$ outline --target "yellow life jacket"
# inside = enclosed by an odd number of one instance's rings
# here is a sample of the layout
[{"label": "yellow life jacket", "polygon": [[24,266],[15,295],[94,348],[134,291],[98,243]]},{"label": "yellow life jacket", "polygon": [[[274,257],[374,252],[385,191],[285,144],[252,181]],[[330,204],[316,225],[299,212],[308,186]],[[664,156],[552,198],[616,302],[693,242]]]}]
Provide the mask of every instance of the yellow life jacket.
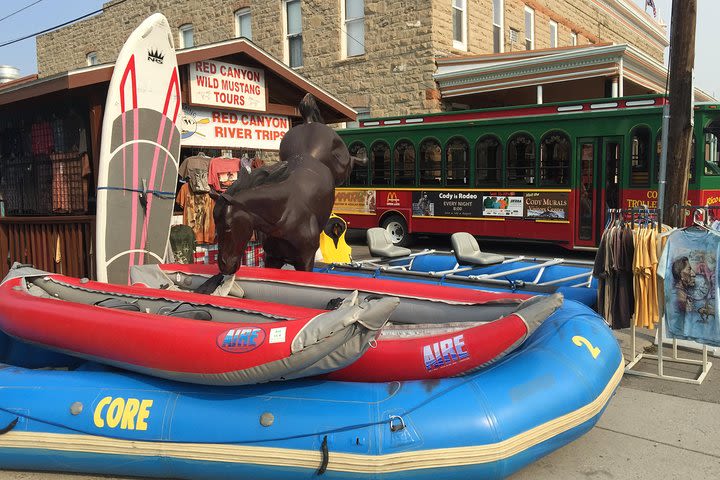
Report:
[{"label": "yellow life jacket", "polygon": [[332,213],[320,235],[320,249],[324,263],[346,263],[351,262],[351,247],[346,243],[345,236],[347,229],[347,223],[340,217]]}]

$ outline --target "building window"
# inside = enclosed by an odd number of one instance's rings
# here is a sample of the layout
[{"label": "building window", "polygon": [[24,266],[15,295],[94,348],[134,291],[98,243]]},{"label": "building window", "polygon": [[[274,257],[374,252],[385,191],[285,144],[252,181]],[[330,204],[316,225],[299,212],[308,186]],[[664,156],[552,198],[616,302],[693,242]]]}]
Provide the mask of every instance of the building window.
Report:
[{"label": "building window", "polygon": [[534,10],[528,7],[525,7],[525,44],[526,50],[530,50],[534,49],[534,20],[535,14]]},{"label": "building window", "polygon": [[558,37],[558,26],[557,22],[553,21],[549,21],[550,39],[550,48],[555,48],[559,45],[557,45]]},{"label": "building window", "polygon": [[493,0],[493,53],[502,53],[504,49],[503,22],[504,24],[504,0]]},{"label": "building window", "polygon": [[467,17],[466,0],[453,0],[452,6],[453,36],[453,47],[462,50],[467,50]]},{"label": "building window", "polygon": [[97,52],[91,52],[86,55],[86,64],[89,66],[97,65],[98,63]]},{"label": "building window", "polygon": [[519,43],[519,34],[520,34],[519,30],[518,30],[511,28],[509,30],[509,39],[511,46],[511,51],[517,43]]},{"label": "building window", "polygon": [[235,12],[235,36],[239,38],[239,37],[243,37],[252,40],[252,33],[251,18],[250,7],[239,10]]},{"label": "building window", "polygon": [[365,35],[364,0],[342,0],[341,5],[343,9],[342,13],[343,23],[341,34],[343,41],[342,50],[345,58],[362,55],[365,53],[364,45]]},{"label": "building window", "polygon": [[370,107],[353,107],[357,113],[356,121],[352,122],[346,122],[344,128],[359,128],[359,124],[361,120],[365,120],[366,119],[371,118],[370,113]]},{"label": "building window", "polygon": [[187,24],[180,26],[179,31],[180,44],[180,48],[189,48],[194,46],[194,29],[192,24]]},{"label": "building window", "polygon": [[286,63],[292,68],[301,67],[303,64],[303,57],[302,48],[303,46],[302,31],[301,0],[285,0],[285,15],[286,19],[285,26],[286,34],[285,55]]},{"label": "building window", "polygon": [[576,32],[571,32],[570,38],[570,42],[572,46],[577,46],[578,42],[578,36]]}]

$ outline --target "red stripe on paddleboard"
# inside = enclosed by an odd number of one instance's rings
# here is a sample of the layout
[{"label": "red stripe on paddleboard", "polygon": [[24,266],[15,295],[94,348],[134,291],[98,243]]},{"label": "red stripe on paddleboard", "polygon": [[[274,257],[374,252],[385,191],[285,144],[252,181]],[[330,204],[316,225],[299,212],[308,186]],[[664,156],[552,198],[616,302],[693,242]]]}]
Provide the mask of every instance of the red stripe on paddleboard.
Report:
[{"label": "red stripe on paddleboard", "polygon": [[[168,108],[174,92],[176,103],[172,121],[174,125],[179,109],[179,86],[177,74],[177,69],[173,69],[171,77],[166,94],[162,118],[159,126],[150,177],[148,189],[154,191],[157,171],[157,165],[160,152],[160,146],[165,128],[167,118]],[[148,224],[151,212],[154,195],[150,195],[147,199],[147,210],[144,218],[141,238],[140,249],[145,251],[147,240],[147,236]],[[160,186],[163,184],[165,171],[167,164],[168,154],[166,150]],[[174,129],[171,125],[169,138],[168,147],[171,145]],[[139,264],[144,264],[144,252],[140,252],[139,257]]]},{"label": "red stripe on paddleboard", "polygon": [[178,74],[177,68],[175,68],[172,74],[166,95],[165,104],[163,110],[163,114],[168,115],[168,109],[170,100],[172,97],[173,89],[175,94],[175,99],[176,99],[174,112],[172,118],[173,123],[176,123],[177,118],[180,106],[180,96]]},{"label": "red stripe on paddleboard", "polygon": [[[139,144],[135,141],[133,144],[133,187],[132,198],[131,221],[130,246],[128,250],[134,250],[136,246],[137,224],[139,193],[137,192],[139,185]],[[139,134],[139,112],[136,107],[133,111],[134,119],[133,140],[138,140]],[[135,263],[135,253],[131,251],[130,255],[128,269],[128,285],[130,282],[130,269]]]},{"label": "red stripe on paddleboard", "polygon": [[[120,104],[122,115],[122,127],[123,133],[122,143],[123,145],[127,142],[126,131],[126,115],[125,100],[126,90],[125,86],[128,78],[130,76],[132,81],[131,86],[133,110],[137,105],[137,93],[136,82],[135,59],[134,55],[132,55],[129,60],[122,77],[119,88],[120,92]],[[123,188],[127,188],[126,179],[126,153],[123,148]],[[125,195],[126,191],[122,193]]]},{"label": "red stripe on paddleboard", "polygon": [[133,54],[127,64],[120,83],[120,94],[121,112],[125,112],[125,83],[130,75],[132,79],[131,88],[132,86],[132,107],[133,109],[137,108],[137,92],[136,79],[135,58]]}]

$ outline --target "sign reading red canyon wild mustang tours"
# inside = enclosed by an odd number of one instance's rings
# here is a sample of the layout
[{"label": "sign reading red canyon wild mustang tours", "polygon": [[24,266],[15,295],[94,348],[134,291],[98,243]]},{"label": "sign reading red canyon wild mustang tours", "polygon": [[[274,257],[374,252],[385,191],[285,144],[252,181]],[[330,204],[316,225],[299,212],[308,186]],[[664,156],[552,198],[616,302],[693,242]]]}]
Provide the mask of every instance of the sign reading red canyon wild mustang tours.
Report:
[{"label": "sign reading red canyon wild mustang tours", "polygon": [[191,104],[221,107],[231,109],[262,111],[266,111],[266,91],[264,71],[262,69],[208,60],[191,63],[189,67]]},{"label": "sign reading red canyon wild mustang tours", "polygon": [[264,114],[255,112],[233,111],[191,107],[183,105],[182,117],[180,121],[181,133],[181,142],[183,146],[244,148],[270,150],[278,150],[281,140],[292,124],[288,117]]}]

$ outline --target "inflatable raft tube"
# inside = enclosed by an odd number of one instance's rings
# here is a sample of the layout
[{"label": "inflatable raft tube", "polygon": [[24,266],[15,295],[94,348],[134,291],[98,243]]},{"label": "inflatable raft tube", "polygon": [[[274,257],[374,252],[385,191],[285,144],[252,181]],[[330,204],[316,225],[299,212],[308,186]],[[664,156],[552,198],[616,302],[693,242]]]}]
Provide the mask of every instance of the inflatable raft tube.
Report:
[{"label": "inflatable raft tube", "polygon": [[[381,293],[391,293],[403,299],[389,322],[382,330],[377,342],[354,363],[330,374],[326,377],[338,380],[375,382],[394,380],[422,380],[458,375],[489,365],[516,349],[540,324],[562,304],[562,296],[558,294],[545,297],[534,297],[517,305],[518,296],[510,295],[502,303],[502,296],[454,289],[445,287],[410,291],[403,282],[369,280],[342,286],[362,289],[364,298],[371,298]],[[345,292],[327,284],[327,280],[335,280],[331,276],[311,273],[244,268],[235,277],[229,276],[221,279],[209,289],[256,299],[280,298],[287,303],[318,306],[339,299],[331,297]],[[136,266],[131,273],[134,280],[153,288],[173,286],[196,290],[210,278],[206,266],[183,265]],[[507,314],[497,318],[498,306]],[[283,281],[274,281],[281,276]]]},{"label": "inflatable raft tube", "polygon": [[[327,308],[329,303],[340,297],[358,291],[361,299],[371,296],[393,296],[401,299],[400,304],[390,317],[390,321],[396,323],[408,323],[441,324],[450,322],[483,322],[492,321],[512,313],[517,309],[519,304],[532,297],[530,295],[501,292],[490,292],[433,285],[417,284],[396,280],[386,280],[346,276],[323,273],[250,267],[242,266],[234,276],[233,286],[242,297],[249,300],[280,301],[285,304],[320,309]],[[218,278],[217,265],[188,265],[162,264],[137,266],[131,268],[131,283],[156,288],[171,285],[191,291],[197,291],[210,277]]]},{"label": "inflatable raft tube", "polygon": [[157,291],[144,288],[111,285],[52,274],[29,268],[14,268],[0,286],[0,328],[12,337],[56,351],[163,378],[212,385],[243,385],[326,373],[352,363],[367,349],[398,304],[398,298],[387,297],[359,302],[357,293],[350,294],[335,311],[292,308],[283,305],[237,299],[216,298],[210,306],[207,296],[183,292]]},{"label": "inflatable raft tube", "polygon": [[617,342],[601,318],[579,303],[566,302],[515,352],[489,368],[461,377],[437,380],[372,384],[309,380],[225,388],[176,383],[131,373],[86,369],[71,371],[29,370],[10,366],[0,369],[0,429],[0,463],[4,469],[24,469],[208,480],[234,478],[270,479],[339,478],[370,479],[495,479],[504,478],[586,433],[596,423],[621,380],[624,364]]}]

